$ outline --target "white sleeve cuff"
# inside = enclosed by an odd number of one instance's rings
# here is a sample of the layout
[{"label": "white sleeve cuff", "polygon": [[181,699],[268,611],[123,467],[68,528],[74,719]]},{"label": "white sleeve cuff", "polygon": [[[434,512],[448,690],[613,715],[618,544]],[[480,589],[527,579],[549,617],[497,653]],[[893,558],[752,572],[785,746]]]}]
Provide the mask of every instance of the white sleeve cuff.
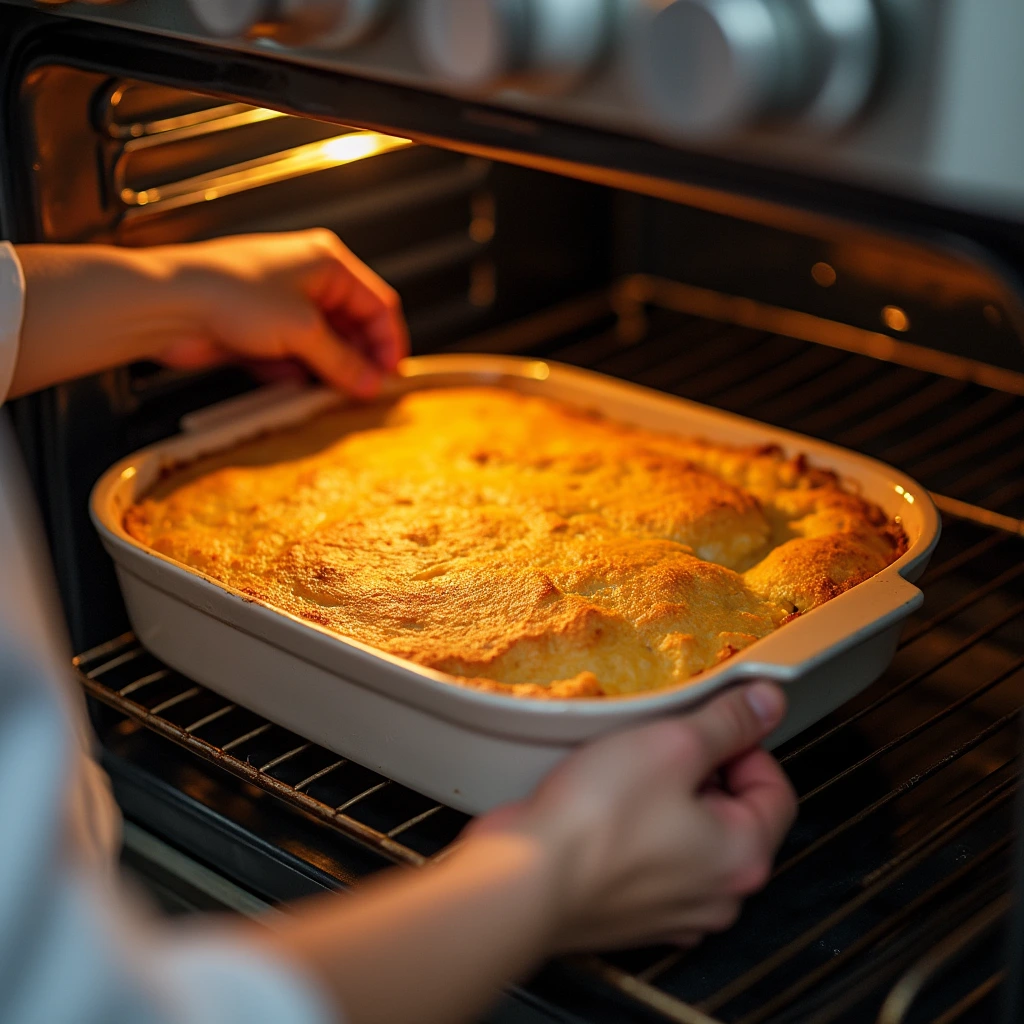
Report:
[{"label": "white sleeve cuff", "polygon": [[342,1024],[313,980],[286,965],[259,952],[228,941],[196,934],[191,936],[183,935],[164,949],[160,974],[169,991],[170,1001],[177,1004],[172,1019],[192,1024]]},{"label": "white sleeve cuff", "polygon": [[13,378],[24,312],[25,282],[22,269],[12,244],[0,241],[0,405],[7,398]]}]

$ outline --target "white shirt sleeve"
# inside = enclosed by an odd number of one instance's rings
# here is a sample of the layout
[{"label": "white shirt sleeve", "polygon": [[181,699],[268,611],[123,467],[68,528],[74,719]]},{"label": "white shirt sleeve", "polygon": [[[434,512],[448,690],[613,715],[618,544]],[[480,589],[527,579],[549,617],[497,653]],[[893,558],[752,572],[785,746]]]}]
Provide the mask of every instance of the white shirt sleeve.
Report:
[{"label": "white shirt sleeve", "polygon": [[24,311],[24,279],[22,269],[12,245],[7,242],[0,242],[0,405],[4,401],[9,392],[14,372]]},{"label": "white shirt sleeve", "polygon": [[[327,1024],[335,1018],[313,979],[241,942],[215,939],[200,927],[185,931],[168,929],[124,896],[113,868],[119,819],[103,774],[89,755],[90,736],[81,694],[73,678],[35,508],[4,410],[0,407],[0,1021],[27,1024]],[[24,302],[24,280],[13,248],[0,242],[0,405],[10,387]]]},{"label": "white shirt sleeve", "polygon": [[78,742],[46,667],[0,625],[0,1020],[23,1024],[327,1024],[333,1017],[313,982],[289,967],[239,942],[214,937],[198,926],[185,931],[166,930],[125,897],[115,879],[96,869],[90,858],[80,857],[65,815],[70,777],[77,767]]}]

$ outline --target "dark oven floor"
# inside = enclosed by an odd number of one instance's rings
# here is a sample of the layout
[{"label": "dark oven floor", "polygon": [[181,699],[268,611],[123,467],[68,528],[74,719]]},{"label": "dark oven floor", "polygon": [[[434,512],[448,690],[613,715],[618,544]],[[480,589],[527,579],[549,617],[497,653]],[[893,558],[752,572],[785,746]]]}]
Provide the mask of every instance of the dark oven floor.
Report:
[{"label": "dark oven floor", "polygon": [[[801,797],[801,813],[766,891],[752,899],[735,929],[686,954],[663,948],[566,962],[549,967],[500,1012],[512,1019],[724,1021],[731,1024],[996,1020],[1002,996],[1019,757],[1019,709],[1024,699],[1024,450],[1024,396],[970,382],[970,363],[958,379],[745,327],[731,326],[642,302],[624,322],[596,303],[573,324],[573,313],[483,339],[480,345],[575,363],[840,443],[894,463],[946,498],[943,538],[922,584],[926,603],[908,624],[892,667],[865,693],[778,752]],[[86,688],[110,710],[97,715],[108,763],[128,814],[264,899],[272,901],[350,883],[392,861],[419,864],[450,842],[467,819],[229,703],[161,665],[127,636],[77,659]]]}]

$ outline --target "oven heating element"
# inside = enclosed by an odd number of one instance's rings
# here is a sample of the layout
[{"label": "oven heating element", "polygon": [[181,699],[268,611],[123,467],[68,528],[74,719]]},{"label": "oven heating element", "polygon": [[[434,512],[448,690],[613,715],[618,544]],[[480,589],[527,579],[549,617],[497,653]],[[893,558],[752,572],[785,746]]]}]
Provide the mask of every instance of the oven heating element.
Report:
[{"label": "oven heating element", "polygon": [[[771,310],[746,303],[743,324],[699,316],[710,298],[635,277],[599,294],[459,345],[479,351],[509,351],[581,365],[823,438],[898,465],[930,488],[944,514],[944,534],[922,585],[925,605],[909,623],[891,668],[862,695],[777,751],[800,796],[800,818],[781,852],[769,887],[750,900],[738,925],[689,953],[664,948],[569,960],[556,968],[617,1001],[622,1020],[662,1019],[687,1024],[824,1024],[868,1021],[949,1023],[996,1017],[1006,980],[1005,935],[1012,905],[1014,807],[1019,786],[1019,717],[1024,698],[1024,429],[1024,376],[905,345],[872,356],[871,337],[804,340],[778,333]],[[394,862],[420,866],[454,840],[467,818],[235,706],[156,661],[128,633],[74,659],[86,692],[121,713],[114,731],[153,730]]]}]

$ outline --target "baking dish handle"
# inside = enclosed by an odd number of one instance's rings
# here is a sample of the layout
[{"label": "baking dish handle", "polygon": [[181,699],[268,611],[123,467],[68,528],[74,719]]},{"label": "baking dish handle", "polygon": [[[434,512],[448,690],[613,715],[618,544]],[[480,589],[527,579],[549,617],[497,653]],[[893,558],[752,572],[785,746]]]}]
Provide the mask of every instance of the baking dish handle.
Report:
[{"label": "baking dish handle", "polygon": [[182,433],[192,436],[221,434],[220,447],[234,442],[226,434],[232,434],[235,441],[300,422],[328,409],[342,404],[344,398],[338,390],[288,381],[266,386],[186,414],[178,422]]},{"label": "baking dish handle", "polygon": [[865,581],[841,596],[813,610],[772,636],[766,644],[764,640],[736,658],[743,666],[743,675],[762,675],[784,680],[800,675],[839,653],[854,647],[906,618],[923,603],[923,592],[896,572],[881,574]]}]

